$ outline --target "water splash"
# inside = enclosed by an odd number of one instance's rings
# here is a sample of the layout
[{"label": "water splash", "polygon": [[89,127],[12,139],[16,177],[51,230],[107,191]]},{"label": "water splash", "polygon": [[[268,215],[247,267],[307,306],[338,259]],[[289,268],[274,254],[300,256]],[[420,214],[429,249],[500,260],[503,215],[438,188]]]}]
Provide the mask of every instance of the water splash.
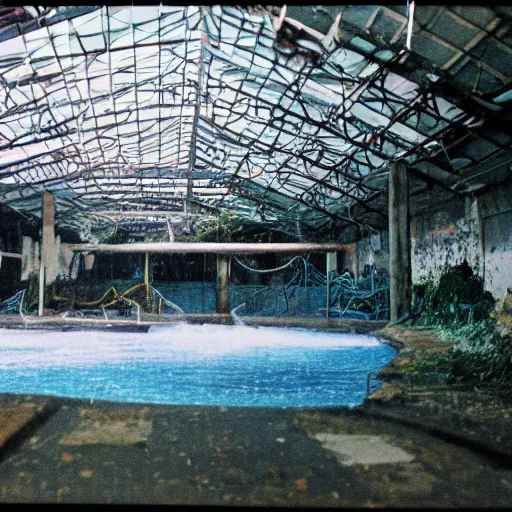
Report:
[{"label": "water splash", "polygon": [[238,306],[231,311],[231,315],[235,324],[241,326],[246,325],[243,321],[236,313],[237,310],[242,308],[246,306],[246,303],[242,303],[242,304]]},{"label": "water splash", "polygon": [[364,400],[368,372],[376,370],[391,360],[397,352],[370,336],[284,328],[177,323],[171,326],[152,326],[147,333],[91,331],[54,332],[0,329],[0,392],[41,394],[131,402],[221,405],[310,406],[355,405]]}]

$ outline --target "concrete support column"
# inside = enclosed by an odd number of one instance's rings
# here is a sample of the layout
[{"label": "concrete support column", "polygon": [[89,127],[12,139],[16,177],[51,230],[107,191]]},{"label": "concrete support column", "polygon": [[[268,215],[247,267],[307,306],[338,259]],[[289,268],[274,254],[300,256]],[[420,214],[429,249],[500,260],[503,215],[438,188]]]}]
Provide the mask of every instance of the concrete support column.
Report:
[{"label": "concrete support column", "polygon": [[230,303],[229,282],[231,261],[231,256],[224,254],[217,254],[217,293],[216,312],[219,314],[230,314],[231,310]]},{"label": "concrete support column", "polygon": [[42,224],[41,253],[41,262],[45,269],[45,274],[47,283],[53,283],[59,274],[59,263],[60,241],[60,237],[56,237],[55,230],[55,199],[52,193],[45,191],[43,195]]},{"label": "concrete support column", "polygon": [[388,187],[389,195],[389,259],[390,289],[390,322],[393,323],[410,311],[411,303],[411,260],[409,214],[409,195],[408,178],[406,166],[401,162],[393,162],[390,167]]},{"label": "concrete support column", "polygon": [[56,272],[58,264],[55,248],[55,227],[54,223],[55,207],[55,200],[52,193],[44,191],[42,201],[42,227],[41,250],[41,261],[39,279],[39,302],[38,315],[42,317],[44,308],[44,292],[45,282],[52,282],[56,277]]}]

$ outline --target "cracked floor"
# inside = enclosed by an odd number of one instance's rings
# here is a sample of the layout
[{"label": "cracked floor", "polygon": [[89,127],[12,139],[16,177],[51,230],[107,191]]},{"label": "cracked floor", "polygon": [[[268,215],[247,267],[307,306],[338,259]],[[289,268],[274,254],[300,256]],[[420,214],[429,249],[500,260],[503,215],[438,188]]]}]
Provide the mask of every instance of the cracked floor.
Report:
[{"label": "cracked floor", "polygon": [[0,498],[1,502],[197,504],[264,506],[366,507],[376,506],[451,507],[471,506],[504,507],[512,505],[512,471],[476,453],[407,427],[341,410],[157,406],[57,400],[53,413],[4,454],[0,463]]}]

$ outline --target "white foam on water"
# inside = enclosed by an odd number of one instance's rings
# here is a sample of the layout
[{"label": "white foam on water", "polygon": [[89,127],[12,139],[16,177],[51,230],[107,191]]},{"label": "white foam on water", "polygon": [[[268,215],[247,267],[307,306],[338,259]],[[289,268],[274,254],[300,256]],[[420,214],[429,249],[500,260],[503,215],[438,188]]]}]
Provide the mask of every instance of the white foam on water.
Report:
[{"label": "white foam on water", "polygon": [[0,329],[0,370],[11,370],[17,368],[29,368],[55,366],[82,366],[98,364],[137,361],[178,361],[221,357],[236,352],[252,351],[261,348],[272,348],[301,347],[316,348],[375,347],[380,345],[379,339],[371,336],[274,327],[231,326],[207,324],[197,325],[179,323],[171,326],[152,326],[147,333],[92,331],[76,331],[66,332],[39,330],[22,330]]}]

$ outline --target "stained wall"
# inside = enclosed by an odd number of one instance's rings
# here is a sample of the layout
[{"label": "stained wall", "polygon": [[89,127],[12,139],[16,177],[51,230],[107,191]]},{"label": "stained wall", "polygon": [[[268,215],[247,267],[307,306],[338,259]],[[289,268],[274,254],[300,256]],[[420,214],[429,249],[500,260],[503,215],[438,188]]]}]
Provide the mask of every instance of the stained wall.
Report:
[{"label": "stained wall", "polygon": [[[445,265],[451,266],[460,265],[465,259],[476,274],[484,277],[486,289],[490,291],[497,300],[504,297],[508,288],[512,288],[512,185],[496,187],[477,196],[469,197],[459,197],[435,189],[410,198],[411,257],[412,283],[419,283],[430,274],[436,279]],[[358,274],[361,275],[367,265],[375,264],[382,268],[389,269],[389,253],[386,230],[378,235],[367,236],[357,242],[354,258]]]}]

